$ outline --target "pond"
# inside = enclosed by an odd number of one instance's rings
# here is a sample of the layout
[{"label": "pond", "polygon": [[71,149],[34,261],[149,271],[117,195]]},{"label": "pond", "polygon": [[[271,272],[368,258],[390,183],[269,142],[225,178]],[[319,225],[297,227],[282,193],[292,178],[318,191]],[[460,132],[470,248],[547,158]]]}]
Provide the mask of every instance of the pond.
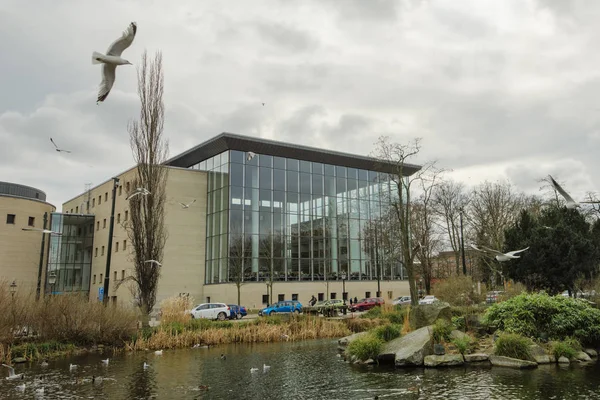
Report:
[{"label": "pond", "polygon": [[[124,353],[110,358],[108,367],[100,361],[107,356],[93,354],[67,359],[51,361],[47,367],[25,364],[16,366],[16,373],[25,372],[24,381],[1,380],[0,385],[0,399],[82,399],[95,398],[118,399],[325,399],[373,399],[376,395],[382,399],[600,399],[600,366],[596,363],[563,367],[555,365],[544,365],[534,370],[516,370],[494,367],[463,367],[448,369],[396,369],[392,367],[350,365],[338,356],[336,340],[318,340],[305,342],[244,345],[225,345],[208,349],[165,350],[161,357],[152,352]],[[93,376],[104,378],[101,382],[90,382]],[[68,366],[72,363],[79,366],[72,372]],[[36,389],[44,387],[43,395],[36,394]],[[199,389],[199,385],[209,385],[208,390]],[[25,382],[24,392],[17,389]],[[271,367],[266,371],[262,371],[265,364]],[[227,359],[221,359],[220,354],[225,354]],[[253,374],[250,368],[259,368]],[[144,370],[144,362],[150,365]],[[5,367],[4,376],[8,374]]]}]

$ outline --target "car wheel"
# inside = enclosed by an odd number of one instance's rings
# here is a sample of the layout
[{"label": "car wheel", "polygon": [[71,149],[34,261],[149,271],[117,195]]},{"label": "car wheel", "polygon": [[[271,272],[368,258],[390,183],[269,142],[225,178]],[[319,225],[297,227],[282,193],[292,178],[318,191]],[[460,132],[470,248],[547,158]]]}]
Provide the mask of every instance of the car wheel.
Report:
[{"label": "car wheel", "polygon": [[226,314],[224,312],[220,312],[217,317],[218,320],[223,321],[226,319]]},{"label": "car wheel", "polygon": [[236,317],[238,319],[242,319],[242,317],[243,317],[241,313],[238,313]]},{"label": "car wheel", "polygon": [[296,314],[296,315],[300,313],[300,312],[297,308],[295,311],[294,309],[294,314]]},{"label": "car wheel", "polygon": [[194,314],[190,314],[192,319],[196,319],[195,318]]}]

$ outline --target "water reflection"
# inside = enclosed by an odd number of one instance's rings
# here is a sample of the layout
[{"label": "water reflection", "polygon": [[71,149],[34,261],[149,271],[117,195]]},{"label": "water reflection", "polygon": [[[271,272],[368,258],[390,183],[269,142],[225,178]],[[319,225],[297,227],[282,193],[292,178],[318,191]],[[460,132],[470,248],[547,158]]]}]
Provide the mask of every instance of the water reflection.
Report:
[{"label": "water reflection", "polygon": [[[472,366],[449,369],[396,369],[392,367],[349,365],[337,356],[335,340],[321,340],[309,342],[244,345],[230,345],[207,349],[165,350],[161,357],[152,353],[126,353],[111,357],[109,366],[102,365],[101,361],[106,355],[94,354],[66,360],[50,361],[49,367],[43,369],[38,365],[20,365],[16,367],[16,373],[25,372],[26,392],[19,392],[16,387],[23,382],[5,381],[0,383],[0,399],[72,399],[95,398],[122,399],[323,399],[373,399],[376,394],[381,399],[574,399],[576,398],[600,399],[596,392],[600,382],[600,367],[596,364],[562,367],[555,365],[543,365],[537,369],[523,371],[485,366]],[[35,389],[43,387],[45,391],[44,396],[35,396]],[[77,370],[69,371],[69,363],[80,364]],[[90,382],[93,376],[103,378],[102,382]],[[272,366],[268,371],[263,372],[263,364]],[[220,357],[221,352],[228,356],[224,361]],[[258,368],[257,373],[251,373],[250,368]],[[144,362],[150,365],[144,370]],[[210,386],[207,391],[201,385]]]}]

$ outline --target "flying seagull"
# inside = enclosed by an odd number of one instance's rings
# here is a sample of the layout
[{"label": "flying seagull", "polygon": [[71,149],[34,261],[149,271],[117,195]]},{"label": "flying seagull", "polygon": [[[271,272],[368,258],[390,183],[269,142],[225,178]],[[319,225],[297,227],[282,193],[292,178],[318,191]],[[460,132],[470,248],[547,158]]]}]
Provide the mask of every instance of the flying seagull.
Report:
[{"label": "flying seagull", "polygon": [[186,209],[190,207],[190,205],[196,202],[196,199],[193,200],[193,201],[187,204],[181,203],[182,202],[178,203],[183,207],[181,208]]},{"label": "flying seagull", "polygon": [[471,247],[476,250],[485,253],[490,253],[495,254],[495,258],[500,262],[509,261],[507,260],[519,258],[521,257],[515,254],[525,251],[529,249],[529,247],[519,250],[509,252],[505,253],[482,246],[482,249],[477,248],[475,245],[471,244]]},{"label": "flying seagull", "polygon": [[14,368],[11,366],[4,364],[1,365],[7,368],[8,368],[9,374],[9,376],[5,378],[8,380],[20,379],[23,379],[23,374],[15,374]]},{"label": "flying seagull", "polygon": [[146,260],[148,261],[144,261],[144,263],[151,263],[155,264],[159,267],[163,266],[162,265],[161,263],[155,260]]},{"label": "flying seagull", "polygon": [[600,203],[599,201],[583,201],[577,202],[558,184],[550,174],[549,177],[553,186],[555,190],[559,192],[566,201],[566,208],[571,209],[575,208],[580,207],[580,203],[589,203],[593,204]]},{"label": "flying seagull", "polygon": [[144,188],[139,188],[138,186],[132,193],[127,196],[125,200],[128,200],[132,198],[137,195],[145,195],[143,196],[150,194],[150,193],[151,192]]},{"label": "flying seagull", "polygon": [[53,140],[51,137],[50,140],[55,147],[57,152],[61,152],[70,153],[72,152],[67,150],[61,149],[59,148]]},{"label": "flying seagull", "polygon": [[246,160],[249,161],[253,159],[256,155],[254,152],[248,152],[247,155]]},{"label": "flying seagull", "polygon": [[48,229],[34,228],[22,228],[23,231],[36,231],[44,233],[48,233],[56,235],[62,235],[62,233],[53,231]]},{"label": "flying seagull", "polygon": [[108,49],[105,55],[94,51],[92,55],[92,64],[102,64],[102,80],[98,94],[97,103],[102,102],[106,99],[114,83],[116,68],[119,65],[133,65],[129,61],[121,58],[121,53],[131,45],[135,37],[137,30],[137,26],[135,22],[131,22],[127,29],[123,32],[122,36],[113,42]]}]

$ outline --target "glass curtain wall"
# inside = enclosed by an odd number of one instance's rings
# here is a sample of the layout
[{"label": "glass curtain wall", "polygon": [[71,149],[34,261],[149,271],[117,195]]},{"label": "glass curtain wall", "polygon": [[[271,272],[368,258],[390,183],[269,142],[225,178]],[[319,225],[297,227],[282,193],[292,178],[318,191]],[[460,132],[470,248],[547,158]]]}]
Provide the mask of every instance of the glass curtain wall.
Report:
[{"label": "glass curtain wall", "polygon": [[[94,229],[94,215],[77,215],[57,213],[51,213],[51,227],[52,231],[61,233],[61,235],[50,234],[50,243],[46,279],[46,289],[48,293],[59,294],[67,292],[89,292]],[[50,286],[47,279],[50,274],[54,274],[56,278],[54,285]]]},{"label": "glass curtain wall", "polygon": [[399,237],[390,217],[391,204],[398,196],[387,174],[364,170],[259,154],[230,150],[191,167],[208,172],[206,284],[241,281],[266,281],[272,275],[274,280],[303,281],[340,279],[343,271],[347,280],[404,279],[405,273],[394,252],[399,248]]}]

